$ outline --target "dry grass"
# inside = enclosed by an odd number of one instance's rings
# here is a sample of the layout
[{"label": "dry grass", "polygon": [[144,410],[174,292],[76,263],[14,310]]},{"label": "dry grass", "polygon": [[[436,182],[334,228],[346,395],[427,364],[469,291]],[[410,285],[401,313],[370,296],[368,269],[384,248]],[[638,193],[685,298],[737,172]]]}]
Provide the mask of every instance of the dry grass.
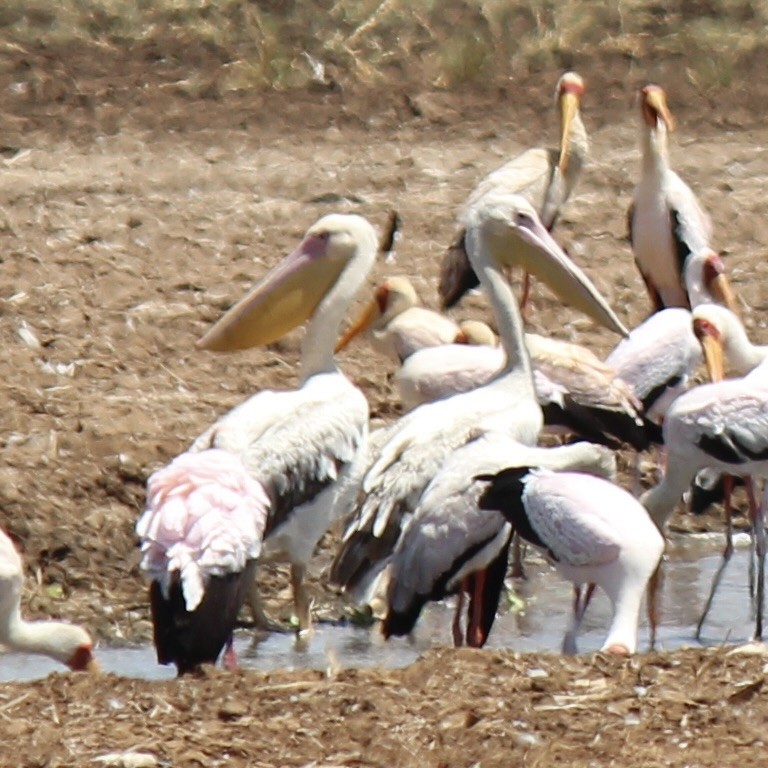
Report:
[{"label": "dry grass", "polygon": [[259,87],[281,89],[317,84],[360,82],[376,85],[395,77],[448,87],[505,79],[536,71],[579,65],[613,53],[652,70],[658,58],[683,56],[692,81],[703,88],[730,86],[742,66],[752,62],[763,46],[761,37],[768,20],[768,3],[755,0],[679,0],[669,3],[623,0],[606,3],[601,0],[529,0],[319,0],[310,4],[294,0],[8,0],[0,7],[0,35],[7,43],[56,49],[76,41],[110,49],[130,49],[142,45],[156,46],[158,56],[173,56],[194,67],[202,49],[219,58],[222,72],[216,87],[223,90]]}]

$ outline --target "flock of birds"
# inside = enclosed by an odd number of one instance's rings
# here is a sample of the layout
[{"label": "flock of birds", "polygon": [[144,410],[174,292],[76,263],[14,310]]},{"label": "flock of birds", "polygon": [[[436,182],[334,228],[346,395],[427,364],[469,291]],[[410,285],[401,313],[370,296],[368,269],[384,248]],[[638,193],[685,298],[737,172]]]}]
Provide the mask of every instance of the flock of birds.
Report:
[{"label": "flock of birds", "polygon": [[[298,632],[312,630],[311,603],[304,583],[306,568],[321,537],[337,519],[347,522],[329,577],[354,603],[374,609],[386,637],[411,633],[426,603],[457,594],[452,633],[455,645],[483,646],[491,630],[510,563],[520,570],[523,541],[542,552],[574,589],[574,616],[563,641],[563,652],[574,652],[578,630],[596,585],[608,595],[614,611],[602,650],[626,655],[636,651],[641,603],[646,592],[653,639],[666,520],[693,481],[711,485],[722,478],[730,534],[730,495],[736,476],[747,483],[758,567],[755,635],[761,637],[764,528],[751,477],[766,477],[768,464],[768,348],[752,345],[739,319],[722,260],[710,247],[710,222],[688,185],[670,168],[667,142],[674,125],[662,88],[650,84],[640,91],[642,167],[629,215],[631,245],[652,304],[652,315],[629,333],[583,271],[571,261],[550,233],[588,158],[588,137],[578,110],[585,83],[570,71],[556,85],[561,145],[556,149],[529,149],[486,177],[469,196],[460,219],[460,232],[444,257],[439,290],[445,307],[478,285],[490,304],[495,332],[481,322],[458,324],[422,306],[407,278],[390,278],[380,285],[360,318],[340,337],[345,314],[368,278],[381,246],[373,226],[360,215],[327,214],[309,228],[299,246],[218,321],[198,343],[203,350],[229,351],[270,344],[304,323],[298,389],[259,392],[226,414],[148,481],[146,509],[137,524],[143,567],[150,580],[150,602],[158,662],[175,664],[180,675],[222,657],[226,667],[237,664],[231,641],[239,610],[247,602],[259,627],[275,629],[262,606],[258,585],[258,564],[274,557],[289,561]],[[85,631],[64,624],[24,622],[19,616],[22,564],[9,541],[0,538],[0,643],[49,654],[77,669],[93,665],[92,645]],[[547,283],[559,297],[620,337],[605,361],[584,347],[524,332],[521,311],[506,275],[515,266],[524,270],[523,309],[532,276]],[[408,412],[369,434],[369,406],[363,394],[339,369],[334,355],[365,330],[376,348],[399,365],[394,381]],[[660,483],[640,496],[616,485],[616,447],[660,451],[664,470]],[[691,387],[693,374],[703,359],[713,383]],[[538,445],[544,431],[568,436],[562,445],[548,448]],[[742,378],[724,380],[725,363]]]}]

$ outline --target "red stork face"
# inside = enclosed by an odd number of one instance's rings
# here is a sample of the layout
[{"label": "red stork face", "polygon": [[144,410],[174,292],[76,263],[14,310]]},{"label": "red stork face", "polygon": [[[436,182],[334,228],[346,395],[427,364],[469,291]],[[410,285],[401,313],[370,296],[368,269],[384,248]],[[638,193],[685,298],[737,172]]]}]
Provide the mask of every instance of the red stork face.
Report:
[{"label": "red stork face", "polygon": [[642,115],[645,122],[650,128],[656,128],[659,121],[663,122],[669,131],[675,130],[675,121],[668,107],[665,92],[660,86],[653,84],[649,84],[641,89],[641,98],[640,102]]},{"label": "red stork face", "polygon": [[418,296],[410,281],[403,277],[393,277],[384,281],[375,291],[372,299],[336,344],[335,352],[341,351],[357,336],[372,326],[381,327],[402,312],[412,307],[418,306]]}]

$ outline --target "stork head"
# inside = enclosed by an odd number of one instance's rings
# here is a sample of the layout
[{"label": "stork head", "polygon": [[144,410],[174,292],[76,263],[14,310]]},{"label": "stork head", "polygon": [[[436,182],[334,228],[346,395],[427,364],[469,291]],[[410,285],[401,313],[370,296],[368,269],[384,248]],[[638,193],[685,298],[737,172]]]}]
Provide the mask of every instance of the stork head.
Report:
[{"label": "stork head", "polygon": [[654,84],[648,84],[641,89],[640,94],[640,105],[642,118],[647,126],[654,129],[658,126],[659,122],[663,123],[668,131],[674,130],[675,126],[675,121],[670,111],[667,103],[666,94],[661,86]]},{"label": "stork head", "polygon": [[459,331],[455,339],[454,343],[481,346],[487,346],[496,347],[498,343],[496,335],[487,323],[475,320],[464,320],[459,323]]},{"label": "stork head", "polygon": [[727,277],[725,266],[721,257],[711,249],[705,248],[687,256],[684,267],[684,281],[690,304],[694,307],[704,303],[717,303],[725,306],[738,315],[738,304]]},{"label": "stork head", "polygon": [[558,162],[559,171],[563,174],[567,171],[570,148],[570,135],[571,125],[579,110],[581,98],[586,90],[583,78],[575,72],[565,72],[558,81],[556,89],[556,103],[560,113],[561,134],[560,139],[560,154]]},{"label": "stork head", "polygon": [[419,300],[413,284],[405,277],[396,276],[384,280],[375,291],[372,299],[336,344],[336,352],[343,349],[357,336],[370,327],[378,329],[384,327],[393,319],[408,309],[419,305]]}]

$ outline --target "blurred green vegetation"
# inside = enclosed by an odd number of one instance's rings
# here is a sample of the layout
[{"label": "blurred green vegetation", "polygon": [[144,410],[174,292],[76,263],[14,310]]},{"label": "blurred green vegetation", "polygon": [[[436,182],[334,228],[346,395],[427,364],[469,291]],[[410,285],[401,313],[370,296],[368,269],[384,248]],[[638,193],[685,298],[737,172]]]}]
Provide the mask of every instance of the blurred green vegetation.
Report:
[{"label": "blurred green vegetation", "polygon": [[654,56],[684,57],[687,70],[700,87],[728,87],[744,62],[753,62],[764,47],[768,2],[737,0],[677,0],[650,2],[633,0],[317,0],[313,2],[297,0],[4,0],[0,12],[0,42],[23,46],[42,46],[54,50],[75,44],[127,50],[150,44],[159,58],[167,57],[192,67],[217,58],[222,68],[221,87],[227,90],[248,87],[287,89],[317,82],[360,82],[373,85],[397,78],[447,88],[573,65],[575,61],[604,60],[616,55],[642,64]]}]

